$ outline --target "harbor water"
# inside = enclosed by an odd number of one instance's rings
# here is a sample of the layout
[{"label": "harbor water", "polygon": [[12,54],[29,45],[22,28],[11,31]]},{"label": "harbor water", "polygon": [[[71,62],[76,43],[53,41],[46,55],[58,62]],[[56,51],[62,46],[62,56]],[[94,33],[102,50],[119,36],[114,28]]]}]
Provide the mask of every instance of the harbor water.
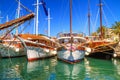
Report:
[{"label": "harbor water", "polygon": [[25,56],[20,58],[14,58],[4,59],[0,59],[0,80],[120,80],[120,61],[119,59],[105,60],[89,58],[84,58],[84,60],[83,60],[78,63],[74,64],[70,64],[57,60],[57,57],[54,57],[49,59],[39,60],[31,62],[28,62]]}]

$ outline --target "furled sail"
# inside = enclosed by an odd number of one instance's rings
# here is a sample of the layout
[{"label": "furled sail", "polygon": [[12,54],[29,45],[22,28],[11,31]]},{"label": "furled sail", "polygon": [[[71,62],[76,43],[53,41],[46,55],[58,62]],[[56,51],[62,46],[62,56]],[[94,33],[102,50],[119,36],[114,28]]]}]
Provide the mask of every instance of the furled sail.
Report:
[{"label": "furled sail", "polygon": [[14,20],[12,20],[3,24],[0,24],[0,30],[2,30],[6,28],[10,28],[9,27],[14,25],[17,24],[22,23],[33,18],[34,18],[35,14],[34,16],[34,13],[31,13],[25,16],[23,16]]}]

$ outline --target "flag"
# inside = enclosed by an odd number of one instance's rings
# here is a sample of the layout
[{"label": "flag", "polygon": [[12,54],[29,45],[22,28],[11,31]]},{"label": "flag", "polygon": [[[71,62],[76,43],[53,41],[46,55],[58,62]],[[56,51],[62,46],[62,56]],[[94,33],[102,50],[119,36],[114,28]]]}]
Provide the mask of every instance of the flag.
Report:
[{"label": "flag", "polygon": [[46,16],[48,16],[48,12],[46,8],[46,2],[45,4],[44,0],[41,0],[42,5]]}]

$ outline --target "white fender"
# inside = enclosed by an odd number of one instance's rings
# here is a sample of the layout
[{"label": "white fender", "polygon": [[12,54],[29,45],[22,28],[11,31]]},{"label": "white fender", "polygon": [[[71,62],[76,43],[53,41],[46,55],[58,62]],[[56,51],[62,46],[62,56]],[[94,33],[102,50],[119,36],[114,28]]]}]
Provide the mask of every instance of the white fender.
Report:
[{"label": "white fender", "polygon": [[85,50],[85,52],[86,50],[85,55],[89,55],[91,51],[91,48],[86,47]]},{"label": "white fender", "polygon": [[117,54],[115,53],[114,52],[113,57],[117,57]]}]

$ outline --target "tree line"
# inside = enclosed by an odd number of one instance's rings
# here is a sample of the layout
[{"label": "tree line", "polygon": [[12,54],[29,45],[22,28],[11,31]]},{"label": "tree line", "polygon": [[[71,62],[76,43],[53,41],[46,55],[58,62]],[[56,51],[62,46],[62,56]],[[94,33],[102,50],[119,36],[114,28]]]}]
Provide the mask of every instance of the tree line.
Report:
[{"label": "tree line", "polygon": [[[108,29],[111,29],[111,33],[112,33],[118,36],[118,40],[120,41],[120,21],[116,21],[111,27],[112,28],[108,28],[108,27],[103,25],[102,28],[103,36],[102,34],[103,38],[109,38],[113,36],[111,35],[106,35]],[[101,28],[99,27],[96,32],[91,33],[92,36],[99,36],[100,32],[101,32]]]}]

